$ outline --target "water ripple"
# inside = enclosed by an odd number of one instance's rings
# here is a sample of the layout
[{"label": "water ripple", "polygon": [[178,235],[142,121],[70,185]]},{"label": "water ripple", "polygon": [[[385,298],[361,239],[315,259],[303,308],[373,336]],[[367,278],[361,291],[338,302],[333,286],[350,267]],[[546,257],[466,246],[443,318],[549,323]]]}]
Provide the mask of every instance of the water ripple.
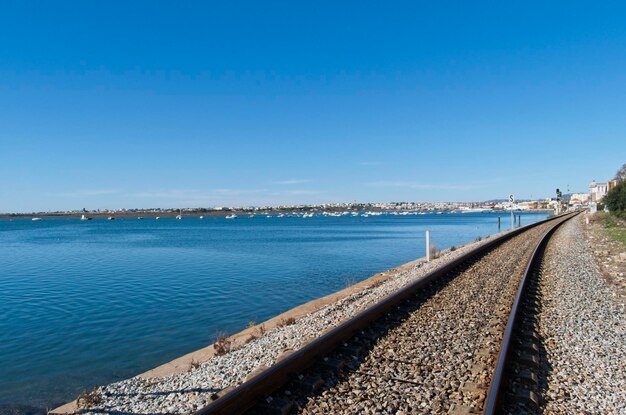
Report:
[{"label": "water ripple", "polygon": [[[37,222],[26,220],[0,220],[0,404],[48,406],[74,398],[83,388],[128,377],[212,342],[218,330],[234,331],[245,327],[248,321],[261,321],[301,303],[344,287],[346,279],[360,279],[424,255],[423,231],[429,228],[433,240],[441,247],[460,244],[497,231],[497,215],[480,214],[412,217],[375,217],[364,222],[357,218],[294,218],[226,221],[221,218],[149,221],[126,220],[82,222],[76,219],[47,219]],[[524,223],[542,219],[545,215],[524,214]]]}]

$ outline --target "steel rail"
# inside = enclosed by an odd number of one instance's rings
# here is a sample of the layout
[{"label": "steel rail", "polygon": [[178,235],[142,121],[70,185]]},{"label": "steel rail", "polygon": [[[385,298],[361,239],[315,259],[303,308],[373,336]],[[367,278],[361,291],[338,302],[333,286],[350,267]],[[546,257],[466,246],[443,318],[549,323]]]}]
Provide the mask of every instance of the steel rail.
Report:
[{"label": "steel rail", "polygon": [[532,270],[537,266],[541,257],[539,253],[544,249],[553,233],[558,229],[558,227],[578,214],[578,213],[563,215],[563,219],[554,224],[551,228],[546,231],[542,237],[540,242],[536,247],[529,261],[517,291],[511,310],[500,348],[500,351],[487,396],[483,410],[483,415],[492,415],[496,414],[502,399],[502,390],[506,376],[506,369],[509,359],[514,330],[517,324],[519,316],[519,312],[524,296],[527,284],[531,277]]},{"label": "steel rail", "polygon": [[336,327],[331,329],[312,341],[245,382],[233,388],[207,406],[196,411],[193,415],[240,414],[251,408],[261,399],[287,383],[294,375],[312,365],[315,359],[334,350],[338,345],[346,341],[410,297],[414,296],[419,289],[445,275],[467,261],[497,246],[528,230],[545,223],[557,220],[567,215],[560,215],[518,228],[492,239],[486,243],[446,263],[417,280],[392,294]]}]

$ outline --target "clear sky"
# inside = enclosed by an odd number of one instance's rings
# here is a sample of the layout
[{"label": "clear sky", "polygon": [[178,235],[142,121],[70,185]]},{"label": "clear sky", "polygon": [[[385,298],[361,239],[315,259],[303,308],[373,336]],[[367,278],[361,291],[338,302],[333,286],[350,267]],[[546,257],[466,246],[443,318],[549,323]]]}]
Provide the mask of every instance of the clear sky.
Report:
[{"label": "clear sky", "polygon": [[513,192],[520,198],[552,196],[556,187],[584,192],[590,180],[608,180],[626,160],[626,7],[623,2],[471,2],[430,1],[198,2],[78,1],[0,1],[0,213],[82,208],[177,207],[359,201],[468,201],[502,198]]}]

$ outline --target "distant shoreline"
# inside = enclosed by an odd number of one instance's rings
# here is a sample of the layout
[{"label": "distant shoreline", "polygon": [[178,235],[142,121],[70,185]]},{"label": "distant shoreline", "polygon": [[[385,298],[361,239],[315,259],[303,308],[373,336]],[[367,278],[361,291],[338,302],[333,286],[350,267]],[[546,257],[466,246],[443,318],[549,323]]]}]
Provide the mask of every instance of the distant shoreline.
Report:
[{"label": "distant shoreline", "polygon": [[[106,219],[110,217],[123,219],[134,218],[174,218],[180,214],[176,211],[155,212],[153,211],[139,211],[127,212],[101,212],[91,213],[87,212],[59,213],[6,213],[0,214],[0,219],[48,218],[79,218],[83,215],[88,218],[95,219]],[[182,212],[182,217],[224,217],[230,215],[242,216],[253,215],[267,215],[297,213],[348,212],[360,212],[365,210],[369,212],[396,212],[407,211],[410,209],[373,209],[283,209],[261,210],[254,211],[246,210],[192,211]],[[525,210],[515,210],[516,213],[523,212],[549,212],[553,209],[527,209]],[[494,210],[490,212],[508,213],[510,210]],[[421,210],[424,212],[433,212],[435,211]],[[440,210],[438,211],[450,212],[450,210]]]},{"label": "distant shoreline", "polygon": [[[99,213],[38,213],[34,214],[30,213],[8,214],[0,214],[0,219],[17,218],[30,218],[34,217],[41,218],[80,218],[84,214],[86,218],[95,219],[106,219],[110,217],[117,218],[151,218],[153,219],[157,217],[164,218],[174,218],[180,213],[176,212],[123,212],[111,213],[101,212]],[[225,216],[233,214],[240,215],[250,214],[250,212],[240,211],[214,211],[212,212],[188,212],[182,213],[182,217],[217,216]]]}]

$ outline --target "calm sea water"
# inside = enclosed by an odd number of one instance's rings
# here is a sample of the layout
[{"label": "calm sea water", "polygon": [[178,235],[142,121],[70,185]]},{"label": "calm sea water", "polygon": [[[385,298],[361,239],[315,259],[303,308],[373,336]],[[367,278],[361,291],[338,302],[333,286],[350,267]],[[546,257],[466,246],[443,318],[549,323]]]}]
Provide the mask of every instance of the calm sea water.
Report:
[{"label": "calm sea water", "polygon": [[[249,321],[259,322],[300,304],[343,288],[351,281],[359,281],[373,274],[425,255],[424,230],[431,230],[431,240],[442,248],[461,244],[498,231],[496,213],[399,216],[285,218],[241,217],[236,219],[187,217],[179,221],[172,218],[80,221],[76,219],[0,220],[0,405],[48,407],[74,399],[83,389],[129,377],[211,343],[218,331],[234,332],[244,328]],[[546,213],[522,213],[522,225],[546,218]],[[503,230],[511,223],[506,213],[501,213]]]}]

